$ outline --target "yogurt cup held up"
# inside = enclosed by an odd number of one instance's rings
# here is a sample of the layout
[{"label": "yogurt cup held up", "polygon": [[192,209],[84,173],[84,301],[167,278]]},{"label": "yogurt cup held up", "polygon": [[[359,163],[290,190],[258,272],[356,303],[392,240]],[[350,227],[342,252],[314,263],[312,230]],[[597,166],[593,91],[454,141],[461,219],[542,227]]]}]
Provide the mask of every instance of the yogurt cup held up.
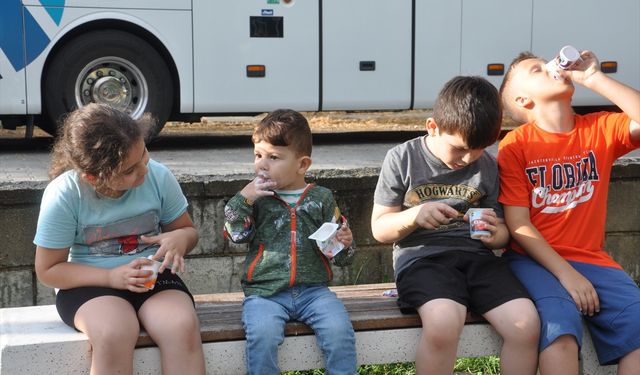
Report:
[{"label": "yogurt cup held up", "polygon": [[551,72],[556,80],[560,79],[560,70],[570,70],[581,60],[581,56],[579,51],[574,47],[570,45],[562,47],[557,56],[552,59],[546,64],[546,68]]}]

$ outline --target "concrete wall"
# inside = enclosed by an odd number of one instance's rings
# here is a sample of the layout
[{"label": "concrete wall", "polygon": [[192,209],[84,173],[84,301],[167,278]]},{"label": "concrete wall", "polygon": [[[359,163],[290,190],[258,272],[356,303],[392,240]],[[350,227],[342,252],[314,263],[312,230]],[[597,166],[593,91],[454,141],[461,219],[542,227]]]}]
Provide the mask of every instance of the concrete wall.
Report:
[{"label": "concrete wall", "polygon": [[[222,235],[223,209],[225,201],[242,188],[250,180],[248,176],[214,176],[202,177],[178,176],[184,192],[190,203],[190,212],[200,234],[200,243],[187,258],[187,272],[181,275],[194,294],[235,291],[240,291],[239,277],[246,247],[236,245],[225,240]],[[10,307],[49,304],[55,303],[53,290],[39,283],[34,275],[33,264],[35,247],[32,242],[38,215],[39,205],[45,182],[0,185],[0,307]],[[314,177],[318,183],[333,190],[338,204],[349,219],[358,249],[354,264],[344,269],[335,268],[335,285],[384,282],[393,281],[390,246],[379,244],[372,238],[369,225],[374,190],[379,169],[373,168],[347,170],[319,170]],[[637,281],[640,277],[640,204],[640,159],[622,159],[613,169],[609,198],[606,245],[611,253]]]}]

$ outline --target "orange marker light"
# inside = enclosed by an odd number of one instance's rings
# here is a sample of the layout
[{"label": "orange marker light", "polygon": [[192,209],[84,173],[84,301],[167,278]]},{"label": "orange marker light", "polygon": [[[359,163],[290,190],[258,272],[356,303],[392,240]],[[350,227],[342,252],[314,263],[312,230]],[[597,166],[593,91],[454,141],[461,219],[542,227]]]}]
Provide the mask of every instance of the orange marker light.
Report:
[{"label": "orange marker light", "polygon": [[498,63],[494,63],[492,64],[488,64],[487,67],[487,75],[490,76],[499,76],[504,75],[504,64]]},{"label": "orange marker light", "polygon": [[253,77],[251,78],[261,77],[265,77],[266,73],[266,69],[265,65],[247,65],[246,67],[246,71],[247,77]]},{"label": "orange marker light", "polygon": [[617,62],[615,61],[603,61],[605,62],[601,62],[601,71],[605,73],[616,73],[617,71]]}]

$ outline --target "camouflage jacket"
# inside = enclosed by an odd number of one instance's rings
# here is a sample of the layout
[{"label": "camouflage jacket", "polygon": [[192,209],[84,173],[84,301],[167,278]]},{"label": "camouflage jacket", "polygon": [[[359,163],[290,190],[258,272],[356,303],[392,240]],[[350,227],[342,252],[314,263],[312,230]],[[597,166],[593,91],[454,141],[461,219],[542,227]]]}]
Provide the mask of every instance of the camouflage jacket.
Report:
[{"label": "camouflage jacket", "polygon": [[[331,261],[322,254],[315,241],[307,238],[325,222],[340,222],[343,218],[330,190],[310,183],[300,197],[296,205],[292,207],[277,195],[261,198],[250,204],[239,193],[230,199],[225,208],[225,235],[236,243],[249,243],[248,252],[244,264],[242,284],[245,295],[255,295],[268,296],[295,285],[327,284],[332,278]],[[353,245],[348,249],[344,249],[333,258],[333,262],[340,267],[352,263]]]}]

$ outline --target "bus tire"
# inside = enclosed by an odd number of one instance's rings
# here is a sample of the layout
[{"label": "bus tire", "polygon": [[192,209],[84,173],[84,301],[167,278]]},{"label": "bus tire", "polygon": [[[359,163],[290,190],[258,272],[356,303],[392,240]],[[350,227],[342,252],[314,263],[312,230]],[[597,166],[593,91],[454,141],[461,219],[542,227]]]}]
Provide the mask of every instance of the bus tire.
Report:
[{"label": "bus tire", "polygon": [[146,112],[150,112],[158,123],[149,135],[149,139],[155,137],[160,131],[171,114],[173,103],[173,80],[165,62],[161,55],[145,40],[129,32],[108,29],[86,32],[66,42],[52,57],[45,70],[42,87],[44,116],[43,129],[54,136],[57,132],[57,126],[65,114],[91,102],[105,103],[120,109],[137,119]]}]

